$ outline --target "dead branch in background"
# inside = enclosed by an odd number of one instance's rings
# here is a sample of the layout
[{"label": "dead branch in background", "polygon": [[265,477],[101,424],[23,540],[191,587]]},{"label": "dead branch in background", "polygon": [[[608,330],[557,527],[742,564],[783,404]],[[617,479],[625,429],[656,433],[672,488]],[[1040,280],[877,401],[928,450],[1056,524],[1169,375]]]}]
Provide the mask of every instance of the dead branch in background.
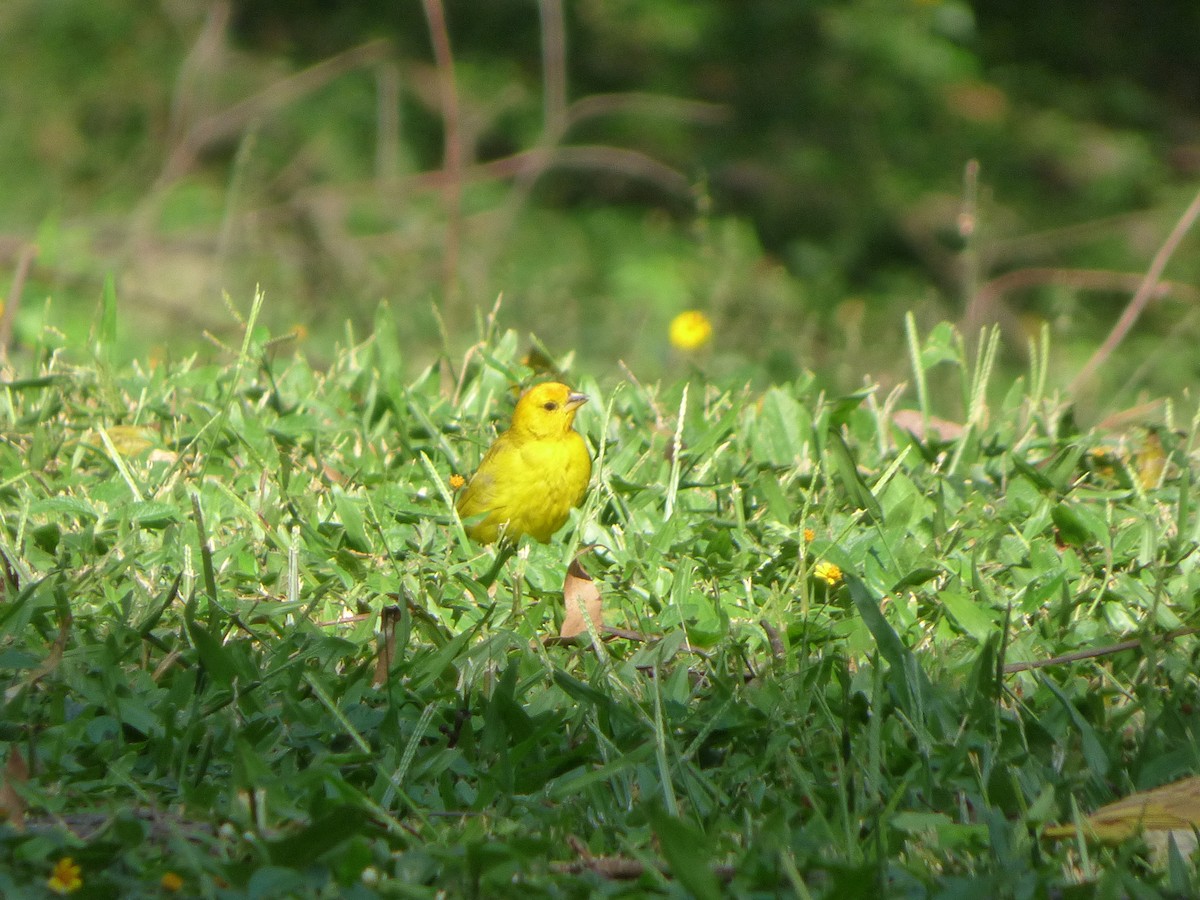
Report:
[{"label": "dead branch in background", "polygon": [[544,134],[561,136],[567,127],[566,40],[562,4],[562,0],[539,0],[538,6],[541,23],[543,82]]},{"label": "dead branch in background", "polygon": [[[962,331],[966,335],[973,335],[988,322],[998,322],[1009,332],[1014,330],[1012,310],[1004,303],[1006,296],[1030,288],[1044,286],[1057,286],[1089,291],[1135,291],[1145,278],[1142,274],[1107,270],[1085,269],[1070,269],[1051,267],[1029,267],[1006,272],[980,285],[971,298],[963,317]],[[1161,281],[1154,288],[1150,299],[1163,299],[1172,295],[1191,303],[1200,304],[1200,289],[1181,282]]]},{"label": "dead branch in background", "polygon": [[443,262],[443,302],[449,304],[457,295],[458,260],[462,226],[462,208],[463,160],[459,104],[453,57],[443,7],[441,0],[422,0],[431,35],[437,72],[443,125],[443,163],[445,175],[443,186],[447,211],[447,223]]},{"label": "dead branch in background", "polygon": [[290,105],[351,71],[384,62],[390,58],[391,44],[384,40],[374,40],[331,57],[304,70],[275,82],[260,92],[221,111],[198,120],[188,127],[172,149],[156,184],[156,189],[164,188],[192,169],[200,153],[215,143],[237,137],[255,121]]},{"label": "dead branch in background", "polygon": [[[511,182],[501,204],[473,218],[491,234],[506,234],[529,201],[534,186],[552,168],[607,173],[652,185],[685,203],[694,196],[688,174],[637,150],[607,145],[563,145],[568,132],[579,123],[606,116],[631,115],[708,125],[729,120],[726,106],[640,92],[591,95],[571,103],[568,94],[567,49],[562,0],[539,0],[542,34],[544,130],[534,145],[504,158],[474,162],[472,128],[457,82],[444,0],[423,0],[435,65],[409,69],[396,59],[393,46],[384,39],[365,43],[274,82],[246,98],[214,110],[214,87],[226,68],[223,59],[232,17],[230,0],[218,0],[208,8],[172,89],[166,149],[156,181],[135,209],[123,238],[123,256],[145,262],[162,249],[169,250],[177,281],[211,294],[212,279],[200,283],[189,273],[204,266],[207,256],[235,246],[234,205],[228,203],[221,236],[212,248],[160,247],[153,228],[166,197],[179,180],[195,170],[213,148],[237,141],[240,149],[230,192],[246,180],[255,130],[271,117],[341,77],[368,66],[375,72],[377,127],[374,176],[361,190],[374,199],[421,189],[440,192],[446,219],[439,246],[412,248],[412,252],[440,263],[446,317],[454,318],[453,306],[460,289],[468,217],[462,206],[463,191],[472,181],[505,180]],[[361,274],[371,269],[366,254],[348,251],[362,241],[348,232],[344,194],[353,186],[342,184],[336,194],[326,186],[305,186],[305,169],[298,165],[295,178],[277,179],[294,190],[290,203],[276,209],[243,211],[259,228],[274,218],[291,227],[297,214],[305,215],[306,230],[343,270]],[[403,95],[408,93],[442,119],[444,144],[441,165],[435,170],[403,175],[399,170]],[[471,252],[476,269],[488,270],[502,247],[486,240]],[[162,279],[148,279],[165,303],[178,292],[161,291]]]},{"label": "dead branch in background", "polygon": [[[1058,665],[1099,658],[1117,653],[1141,648],[1144,644],[1144,639],[1131,639],[1116,644],[1073,652],[1039,660],[1012,662],[1004,664],[1002,671],[1006,674],[1010,674]],[[1150,639],[1159,644],[1165,644],[1181,637],[1189,636],[1200,632],[1200,628],[1192,627],[1184,627]]]},{"label": "dead branch in background", "polygon": [[381,185],[393,184],[399,176],[401,80],[399,66],[393,61],[383,61],[376,68],[377,94],[377,128],[375,170],[376,181]]},{"label": "dead branch in background", "polygon": [[1154,295],[1166,265],[1186,234],[1200,215],[1200,192],[1198,192],[1155,255],[1137,291],[1108,336],[1071,382],[1067,390],[1068,396],[1076,397],[1091,381],[1097,369],[1104,364],[1126,336]]},{"label": "dead branch in background", "polygon": [[596,94],[586,96],[571,104],[568,113],[568,126],[572,127],[590,119],[620,114],[640,115],[660,120],[665,119],[704,125],[718,125],[727,123],[732,118],[728,106],[709,102],[652,93],[632,91],[631,92]]},{"label": "dead branch in background", "polygon": [[[553,148],[536,148],[519,152],[510,156],[471,166],[463,172],[467,180],[484,177],[499,179],[519,177],[535,169],[539,175],[552,168],[564,168],[610,172],[649,182],[670,193],[686,198],[691,192],[691,184],[683,173],[638,151],[603,145],[572,145]],[[415,174],[410,182],[423,187],[441,187],[449,177],[443,170]]]},{"label": "dead branch in background", "polygon": [[204,77],[220,69],[220,59],[225,42],[225,36],[231,16],[231,0],[219,0],[209,6],[200,32],[181,64],[171,95],[167,141],[169,146],[177,144],[185,138],[188,124],[196,118],[199,86]]},{"label": "dead branch in background", "polygon": [[13,325],[29,270],[38,253],[38,246],[32,243],[25,243],[19,250],[14,273],[7,300],[0,315],[0,365],[8,366],[8,349],[12,340]]}]

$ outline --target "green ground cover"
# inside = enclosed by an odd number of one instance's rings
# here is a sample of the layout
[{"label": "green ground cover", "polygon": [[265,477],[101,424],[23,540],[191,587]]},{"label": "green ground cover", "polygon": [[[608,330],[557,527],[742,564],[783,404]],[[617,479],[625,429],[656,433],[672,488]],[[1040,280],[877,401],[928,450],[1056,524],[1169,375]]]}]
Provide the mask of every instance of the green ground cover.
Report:
[{"label": "green ground cover", "polygon": [[[1112,849],[1041,839],[1039,830],[1131,792],[1198,772],[1196,639],[1162,637],[1194,622],[1197,593],[1196,420],[1168,406],[1163,429],[1118,437],[1079,432],[1047,386],[1044,346],[1025,378],[1006,385],[993,378],[994,342],[970,353],[950,328],[910,337],[913,390],[826,397],[809,374],[762,391],[695,376],[664,385],[565,373],[594,398],[577,420],[599,462],[587,503],[555,541],[512,559],[491,595],[480,581],[493,552],[470,544],[452,513],[449,476],[470,470],[512,406],[511,386],[529,378],[515,334],[488,331],[467,359],[443,359],[415,376],[407,369],[386,307],[369,337],[348,339],[323,371],[273,345],[252,314],[242,343],[223,360],[111,364],[112,307],[87,346],[46,347],[4,384],[0,472],[4,593],[0,605],[1,743],[6,759],[0,894],[44,897],[54,866],[67,856],[79,867],[80,896],[348,897],[501,896],[1188,896],[1197,876],[1179,853],[1155,856],[1140,837]],[[602,593],[608,633],[557,643],[566,562],[591,543],[582,561]],[[1004,667],[1132,640],[1120,653],[1014,673]]]}]

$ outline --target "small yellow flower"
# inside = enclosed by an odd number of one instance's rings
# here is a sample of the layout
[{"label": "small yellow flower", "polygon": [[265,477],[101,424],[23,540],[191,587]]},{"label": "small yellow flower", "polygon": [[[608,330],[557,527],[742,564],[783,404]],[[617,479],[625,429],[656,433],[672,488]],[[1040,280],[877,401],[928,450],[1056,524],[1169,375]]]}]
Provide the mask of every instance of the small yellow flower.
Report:
[{"label": "small yellow flower", "polygon": [[163,889],[170,892],[177,892],[182,889],[184,883],[182,877],[173,871],[167,871],[162,877],[160,883]]},{"label": "small yellow flower", "polygon": [[82,888],[81,870],[71,857],[62,857],[55,865],[51,875],[47,882],[48,888],[53,892],[60,895],[66,895],[74,892]]},{"label": "small yellow flower", "polygon": [[696,350],[705,344],[711,339],[713,332],[713,327],[711,322],[705,314],[695,309],[678,314],[671,322],[669,328],[669,339],[671,344],[678,349],[686,352]]},{"label": "small yellow flower", "polygon": [[462,475],[455,473],[450,476],[449,483],[451,490],[457,491],[465,485],[465,479]]},{"label": "small yellow flower", "polygon": [[163,872],[162,879],[159,883],[162,884],[162,889],[174,894],[177,890],[181,890],[184,885],[184,880],[173,872]]},{"label": "small yellow flower", "polygon": [[842,580],[843,574],[840,568],[836,564],[829,562],[820,562],[814,567],[813,572],[815,577],[826,582],[830,586],[836,585]]},{"label": "small yellow flower", "polygon": [[803,529],[803,538],[806,543],[811,543],[815,538],[815,533],[813,529],[807,527]]}]

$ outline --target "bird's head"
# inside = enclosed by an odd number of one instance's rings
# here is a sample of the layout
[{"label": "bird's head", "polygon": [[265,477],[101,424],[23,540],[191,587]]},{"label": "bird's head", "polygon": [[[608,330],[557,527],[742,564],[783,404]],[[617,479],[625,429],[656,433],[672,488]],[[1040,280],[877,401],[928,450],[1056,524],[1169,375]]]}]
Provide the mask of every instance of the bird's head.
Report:
[{"label": "bird's head", "polygon": [[587,395],[573,391],[561,383],[550,382],[536,385],[528,389],[521,397],[515,409],[511,427],[513,431],[537,437],[550,437],[565,433],[571,429],[577,409],[589,400]]}]

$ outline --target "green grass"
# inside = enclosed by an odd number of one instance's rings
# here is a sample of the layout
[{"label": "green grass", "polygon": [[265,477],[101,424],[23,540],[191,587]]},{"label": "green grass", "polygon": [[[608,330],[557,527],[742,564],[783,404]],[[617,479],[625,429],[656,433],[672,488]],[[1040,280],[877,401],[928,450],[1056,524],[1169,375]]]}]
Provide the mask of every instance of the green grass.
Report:
[{"label": "green grass", "polygon": [[[273,350],[252,313],[242,346],[227,359],[115,368],[105,360],[112,319],[102,315],[92,346],[49,349],[3,390],[0,666],[6,683],[0,749],[28,761],[29,776],[6,775],[25,812],[25,827],[0,826],[0,895],[41,897],[54,862],[68,855],[82,866],[83,897],[163,896],[162,875],[178,873],[188,897],[614,896],[1009,897],[1188,895],[1195,872],[1157,865],[1140,842],[1112,849],[1040,841],[1037,829],[1130,792],[1200,771],[1195,638],[1156,639],[1196,619],[1195,420],[1118,441],[1075,432],[1036,364],[1028,382],[990,384],[989,345],[970,355],[950,329],[909,336],[920,395],[824,397],[809,376],[762,392],[702,380],[650,386],[567,375],[594,398],[577,421],[600,460],[587,504],[555,541],[511,560],[493,597],[479,584],[493,553],[468,543],[451,510],[448,476],[469,470],[511,408],[511,385],[526,376],[514,334],[490,336],[472,357],[407,373],[385,316],[375,336],[342,349],[324,372]],[[561,623],[565,565],[582,544],[598,545],[583,559],[604,594],[606,623],[646,637],[544,644]],[[896,406],[953,419],[934,403],[955,384],[968,427],[952,438],[922,442],[889,423]],[[1010,674],[1002,667],[1132,638],[1138,649]],[[394,660],[377,685],[380,611],[396,605]],[[846,574],[832,586],[813,574],[827,561]],[[617,864],[641,871],[628,881],[604,877]]]}]

